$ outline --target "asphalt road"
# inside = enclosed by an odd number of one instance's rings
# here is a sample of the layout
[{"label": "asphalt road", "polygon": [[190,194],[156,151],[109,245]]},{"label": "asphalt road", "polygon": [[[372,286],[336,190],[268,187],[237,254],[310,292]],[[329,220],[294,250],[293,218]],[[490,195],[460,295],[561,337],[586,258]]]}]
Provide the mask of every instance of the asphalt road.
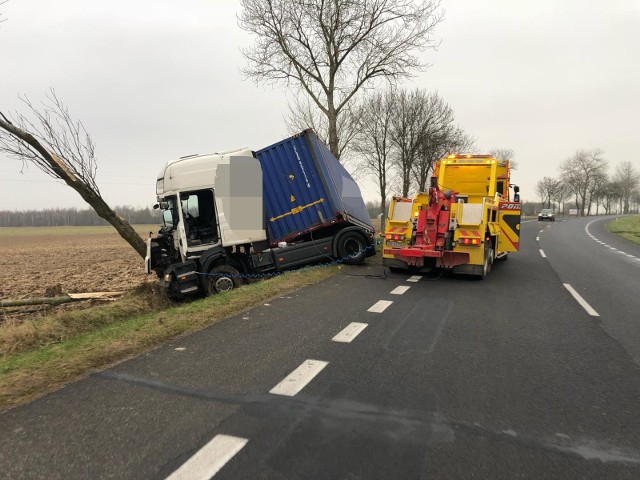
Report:
[{"label": "asphalt road", "polygon": [[[387,479],[640,478],[640,249],[610,236],[599,219],[574,219],[552,223],[530,222],[522,225],[522,251],[495,265],[485,282],[450,276],[413,279],[401,274],[382,279],[363,276],[382,269],[350,268],[348,272],[269,303],[68,386],[55,393],[0,415],[0,478],[146,478],[287,479]],[[565,284],[580,295],[583,305],[576,300]],[[341,333],[349,343],[331,340]]]}]

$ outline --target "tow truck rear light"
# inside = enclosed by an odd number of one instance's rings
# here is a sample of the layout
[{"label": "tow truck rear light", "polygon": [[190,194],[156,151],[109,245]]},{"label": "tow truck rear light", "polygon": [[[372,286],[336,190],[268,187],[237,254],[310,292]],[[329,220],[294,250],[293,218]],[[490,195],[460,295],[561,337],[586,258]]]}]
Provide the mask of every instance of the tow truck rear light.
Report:
[{"label": "tow truck rear light", "polygon": [[480,242],[481,239],[477,237],[472,237],[474,238],[459,238],[458,240],[458,244],[463,245],[480,245],[481,241]]},{"label": "tow truck rear light", "polygon": [[392,240],[399,241],[404,239],[404,235],[398,234],[386,234],[385,238],[388,240]]}]

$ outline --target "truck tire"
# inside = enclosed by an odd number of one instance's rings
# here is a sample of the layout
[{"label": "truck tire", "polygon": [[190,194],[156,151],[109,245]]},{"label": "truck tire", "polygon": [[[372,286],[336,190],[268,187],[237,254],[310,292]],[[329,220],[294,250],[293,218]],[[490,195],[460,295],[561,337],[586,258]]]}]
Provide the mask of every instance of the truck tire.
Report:
[{"label": "truck tire", "polygon": [[207,296],[210,296],[219,293],[230,291],[241,286],[241,280],[238,270],[228,265],[220,265],[212,268],[206,278],[205,287]]},{"label": "truck tire", "polygon": [[366,256],[366,249],[367,247],[365,239],[362,235],[356,232],[349,232],[338,238],[338,247],[337,249],[339,258],[345,263],[352,265],[361,264],[364,260]]},{"label": "truck tire", "polygon": [[489,273],[491,269],[492,262],[493,250],[490,245],[489,242],[485,242],[484,248],[483,263],[481,266],[477,266],[477,271],[476,278],[482,280],[486,278]]}]

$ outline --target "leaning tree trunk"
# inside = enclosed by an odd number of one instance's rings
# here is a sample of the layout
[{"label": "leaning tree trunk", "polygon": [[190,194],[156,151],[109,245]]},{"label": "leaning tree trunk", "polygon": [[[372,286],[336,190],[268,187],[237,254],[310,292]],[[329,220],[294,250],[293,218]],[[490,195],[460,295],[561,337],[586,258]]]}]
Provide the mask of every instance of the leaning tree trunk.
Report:
[{"label": "leaning tree trunk", "polygon": [[146,244],[129,223],[121,217],[117,215],[94,189],[70,170],[61,158],[50,152],[31,134],[0,118],[0,127],[27,144],[40,154],[42,158],[49,166],[56,176],[63,180],[72,188],[77,191],[80,195],[96,212],[102,218],[111,224],[125,241],[130,244],[139,255],[144,258],[146,254]]}]

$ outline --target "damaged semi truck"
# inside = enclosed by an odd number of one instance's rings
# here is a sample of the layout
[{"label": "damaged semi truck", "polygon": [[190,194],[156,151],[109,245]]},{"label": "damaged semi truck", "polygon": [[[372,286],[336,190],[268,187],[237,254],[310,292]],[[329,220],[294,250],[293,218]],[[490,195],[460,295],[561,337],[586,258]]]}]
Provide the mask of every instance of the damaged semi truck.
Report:
[{"label": "damaged semi truck", "polygon": [[200,293],[211,294],[231,290],[241,285],[246,279],[268,276],[307,265],[338,260],[350,264],[362,263],[366,257],[375,255],[374,231],[358,186],[345,169],[313,131],[307,130],[255,152],[244,148],[207,155],[195,155],[168,162],[158,175],[156,189],[158,202],[155,206],[163,211],[163,224],[157,236],[147,239],[146,273],[154,271],[161,280],[169,295],[175,298]]}]

